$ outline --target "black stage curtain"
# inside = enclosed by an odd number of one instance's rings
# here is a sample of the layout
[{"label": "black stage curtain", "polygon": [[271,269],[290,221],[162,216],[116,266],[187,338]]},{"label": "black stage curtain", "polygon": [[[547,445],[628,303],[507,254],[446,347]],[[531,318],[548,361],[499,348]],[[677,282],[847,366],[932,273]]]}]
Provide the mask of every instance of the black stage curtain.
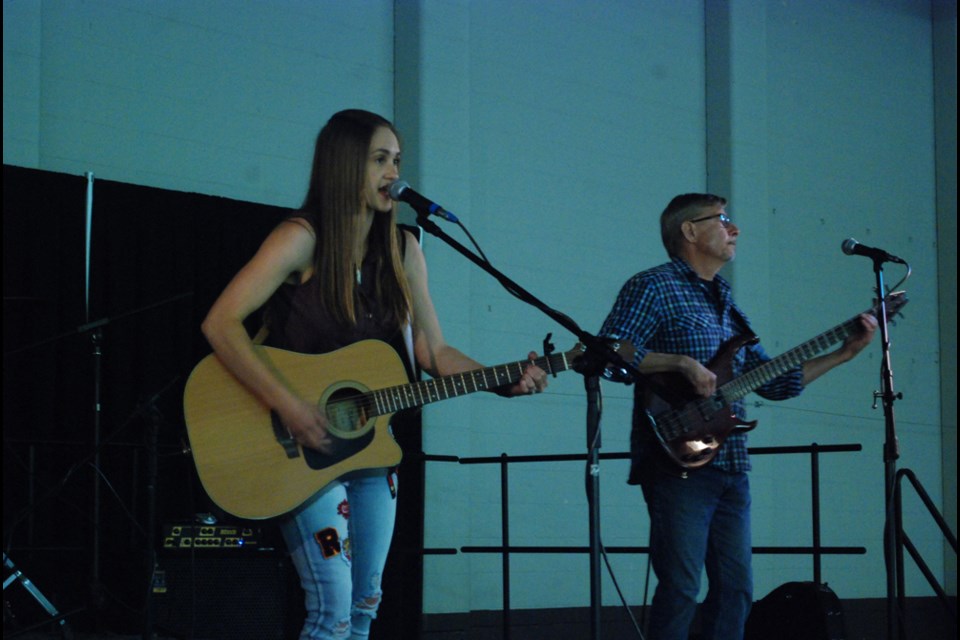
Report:
[{"label": "black stage curtain", "polygon": [[[3,165],[4,323],[4,547],[10,558],[61,611],[83,608],[79,623],[139,629],[151,588],[146,563],[150,419],[157,425],[156,523],[189,522],[199,513],[212,513],[228,523],[232,517],[217,511],[200,487],[188,455],[181,403],[184,384],[193,366],[210,351],[198,327],[217,295],[288,210],[279,207],[95,179],[90,232],[86,229],[87,177]],[[417,505],[401,514],[402,546],[416,543],[420,532],[417,482],[406,483],[407,500],[417,499]],[[263,523],[264,545],[283,545],[270,523]],[[102,443],[99,468],[93,468],[93,433],[99,430]],[[400,553],[406,564],[394,577],[410,579],[411,555]],[[419,431],[414,429],[415,440],[401,443],[409,453],[420,452]],[[100,487],[100,514],[94,513],[94,484]],[[23,611],[28,623],[42,617],[34,611]],[[99,544],[94,544],[94,527],[99,526]]]}]

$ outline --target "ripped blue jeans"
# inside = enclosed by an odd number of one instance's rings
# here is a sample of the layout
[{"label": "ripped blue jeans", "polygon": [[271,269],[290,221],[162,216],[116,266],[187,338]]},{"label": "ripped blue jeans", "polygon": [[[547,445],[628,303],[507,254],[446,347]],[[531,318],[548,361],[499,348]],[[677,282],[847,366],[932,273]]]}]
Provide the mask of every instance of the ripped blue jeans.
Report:
[{"label": "ripped blue jeans", "polygon": [[299,640],[358,640],[367,639],[382,596],[381,579],[393,533],[396,511],[396,474],[384,468],[351,473],[332,483],[307,503],[281,521],[280,527],[305,594],[306,619]]}]

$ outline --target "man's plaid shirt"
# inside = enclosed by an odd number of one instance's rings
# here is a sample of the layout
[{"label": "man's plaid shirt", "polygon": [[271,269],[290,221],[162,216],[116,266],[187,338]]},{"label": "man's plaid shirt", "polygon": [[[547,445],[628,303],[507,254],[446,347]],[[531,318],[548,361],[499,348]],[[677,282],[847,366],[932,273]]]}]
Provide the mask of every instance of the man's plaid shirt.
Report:
[{"label": "man's plaid shirt", "polygon": [[[702,281],[688,264],[679,257],[672,261],[636,274],[625,283],[600,332],[601,336],[632,342],[637,349],[634,364],[639,364],[648,352],[688,355],[706,365],[729,338],[749,332],[748,320],[733,302],[730,284],[718,275],[712,284]],[[750,467],[745,433],[736,432],[729,436],[711,463],[727,471],[748,471]],[[796,367],[756,390],[760,396],[773,400],[781,400],[799,395],[803,389],[801,367]],[[733,358],[732,373],[735,378],[771,359],[758,343],[741,348]],[[747,418],[743,402],[737,401],[732,404],[736,415],[742,419]],[[635,416],[634,428],[650,429],[647,424],[638,424]],[[634,451],[634,461],[640,452]]]}]

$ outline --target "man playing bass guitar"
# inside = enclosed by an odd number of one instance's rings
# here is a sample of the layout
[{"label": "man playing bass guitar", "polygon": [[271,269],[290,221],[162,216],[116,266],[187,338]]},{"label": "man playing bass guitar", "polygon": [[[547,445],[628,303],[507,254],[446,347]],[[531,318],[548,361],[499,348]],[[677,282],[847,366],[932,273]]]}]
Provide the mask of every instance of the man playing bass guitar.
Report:
[{"label": "man playing bass guitar", "polygon": [[[697,605],[701,572],[705,566],[710,585],[703,612],[703,638],[740,640],[753,599],[751,563],[750,504],[746,435],[738,430],[718,438],[696,434],[705,444],[718,446],[693,465],[697,470],[689,473],[664,453],[663,438],[654,436],[648,413],[649,387],[637,384],[631,441],[632,461],[629,482],[642,487],[651,523],[650,557],[658,582],[652,603],[649,639],[686,640]],[[726,213],[726,199],[715,195],[694,193],[675,196],[661,215],[661,236],[671,261],[637,274],[625,283],[600,332],[602,336],[633,342],[636,348],[635,365],[645,375],[669,374],[683,382],[692,397],[713,398],[719,386],[717,372],[706,365],[731,338],[752,335],[747,319],[731,298],[731,287],[717,272],[735,256],[739,230]],[[870,343],[878,323],[875,317],[866,312],[853,320],[839,349],[802,362],[754,390],[765,398],[779,400],[797,396],[809,383],[836,366],[852,359]],[[744,341],[726,364],[734,378],[771,360],[757,342]],[[742,402],[739,398],[724,408],[742,422],[746,418]]]}]

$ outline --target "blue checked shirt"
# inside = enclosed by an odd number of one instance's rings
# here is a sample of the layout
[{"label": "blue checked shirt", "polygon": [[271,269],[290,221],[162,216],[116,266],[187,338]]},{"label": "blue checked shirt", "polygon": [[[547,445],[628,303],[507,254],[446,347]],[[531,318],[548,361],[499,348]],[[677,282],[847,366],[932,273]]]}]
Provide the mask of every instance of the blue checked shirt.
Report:
[{"label": "blue checked shirt", "polygon": [[[687,355],[706,365],[724,343],[732,337],[749,332],[749,326],[742,326],[748,321],[733,301],[730,284],[718,275],[712,284],[702,281],[688,264],[679,257],[672,261],[636,274],[625,283],[600,332],[602,336],[632,342],[637,349],[634,364],[638,365],[649,352]],[[746,433],[736,432],[727,437],[711,464],[728,471],[748,471],[750,467]],[[757,389],[756,393],[770,400],[781,400],[799,395],[803,389],[801,367],[797,367]],[[771,359],[759,344],[745,346],[737,352],[732,363],[733,379]],[[746,413],[742,401],[735,401],[732,406],[738,418],[745,419]],[[634,411],[634,429],[650,429],[646,423],[639,424],[641,412]],[[632,438],[633,443],[643,443],[644,439]],[[635,461],[642,452],[633,451]]]}]

